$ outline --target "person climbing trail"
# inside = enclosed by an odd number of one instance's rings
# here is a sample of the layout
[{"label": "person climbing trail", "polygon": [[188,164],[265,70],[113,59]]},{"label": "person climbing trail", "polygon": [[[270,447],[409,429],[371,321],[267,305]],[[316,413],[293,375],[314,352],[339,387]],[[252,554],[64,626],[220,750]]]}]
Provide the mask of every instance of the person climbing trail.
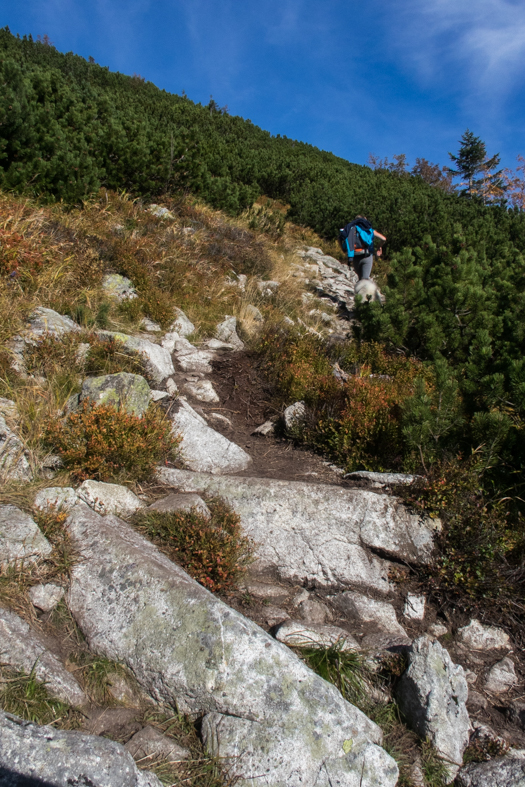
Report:
[{"label": "person climbing trail", "polygon": [[374,248],[374,241],[377,237],[379,241],[378,247],[375,253],[378,257],[382,255],[382,245],[387,240],[385,236],[373,229],[372,225],[366,217],[359,215],[339,232],[339,243],[348,256],[348,264],[352,266],[360,281],[364,279],[370,279],[373,264]]}]

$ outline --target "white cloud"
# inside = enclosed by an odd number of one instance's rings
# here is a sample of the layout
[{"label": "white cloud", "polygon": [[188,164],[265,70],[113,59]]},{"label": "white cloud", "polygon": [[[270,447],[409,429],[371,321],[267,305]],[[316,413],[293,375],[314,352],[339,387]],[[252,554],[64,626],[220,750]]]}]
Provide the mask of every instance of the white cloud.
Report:
[{"label": "white cloud", "polygon": [[452,91],[468,91],[472,97],[478,99],[483,94],[493,107],[502,100],[523,78],[525,62],[525,3],[506,0],[413,0],[405,0],[393,15],[394,8],[389,4],[384,22],[390,26],[390,37],[397,56],[410,67],[412,74],[426,87],[448,80]]}]

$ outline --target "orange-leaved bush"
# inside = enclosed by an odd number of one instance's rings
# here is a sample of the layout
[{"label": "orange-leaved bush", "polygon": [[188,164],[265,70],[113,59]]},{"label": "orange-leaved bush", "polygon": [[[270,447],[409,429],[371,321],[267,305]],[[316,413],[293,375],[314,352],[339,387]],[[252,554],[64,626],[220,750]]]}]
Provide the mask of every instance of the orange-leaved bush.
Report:
[{"label": "orange-leaved bush", "polygon": [[101,481],[132,480],[146,479],[151,475],[157,463],[165,461],[173,454],[180,440],[172,434],[170,423],[158,406],[151,404],[141,418],[108,405],[95,406],[89,402],[84,402],[76,411],[69,414],[65,419],[52,421],[47,428],[45,438],[50,447],[60,455],[64,465],[77,480],[96,479]]}]

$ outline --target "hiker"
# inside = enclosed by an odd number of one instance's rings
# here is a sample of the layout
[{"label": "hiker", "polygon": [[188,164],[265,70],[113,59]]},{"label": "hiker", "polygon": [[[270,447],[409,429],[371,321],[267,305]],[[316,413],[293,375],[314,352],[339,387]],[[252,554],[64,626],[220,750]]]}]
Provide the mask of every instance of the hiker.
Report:
[{"label": "hiker", "polygon": [[372,270],[374,250],[374,239],[376,238],[380,241],[376,253],[378,257],[382,255],[382,244],[386,241],[386,237],[372,228],[371,224],[366,217],[358,215],[355,219],[340,230],[339,241],[342,248],[348,255],[348,263],[353,265],[354,270],[360,280],[369,279]]}]

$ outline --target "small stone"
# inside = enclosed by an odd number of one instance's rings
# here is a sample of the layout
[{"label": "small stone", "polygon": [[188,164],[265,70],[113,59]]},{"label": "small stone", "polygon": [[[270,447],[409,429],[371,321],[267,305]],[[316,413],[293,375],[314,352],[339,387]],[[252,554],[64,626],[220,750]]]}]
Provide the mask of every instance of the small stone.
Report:
[{"label": "small stone", "polygon": [[289,613],[285,610],[273,605],[269,605],[264,608],[264,619],[267,625],[271,628],[281,623],[289,618]]},{"label": "small stone", "polygon": [[208,380],[200,380],[197,382],[189,382],[184,385],[184,390],[189,394],[200,401],[211,403],[217,403],[220,401],[219,397],[214,389],[213,384]]},{"label": "small stone", "polygon": [[170,397],[170,394],[168,392],[155,390],[151,390],[150,394],[152,401],[160,401],[162,400]]},{"label": "small stone", "polygon": [[304,421],[306,414],[306,409],[304,401],[299,401],[286,408],[283,415],[286,428],[288,430],[300,425]]},{"label": "small stone", "polygon": [[199,350],[186,339],[183,337],[178,337],[173,342],[173,349],[170,351],[174,352],[177,361],[183,372],[189,372],[205,374],[209,374],[213,371],[211,366],[211,362],[214,357],[214,350]]},{"label": "small stone", "polygon": [[216,338],[233,346],[237,350],[244,350],[244,344],[237,334],[237,319],[233,316],[229,316],[216,327]]},{"label": "small stone", "polygon": [[176,742],[153,727],[148,725],[135,734],[124,746],[130,752],[134,759],[138,761],[157,758],[169,759],[172,764],[178,761],[183,761],[187,759],[191,756],[189,750],[179,746]]},{"label": "small stone", "polygon": [[124,676],[119,673],[115,672],[107,674],[107,690],[116,701],[128,706],[137,706],[140,702],[140,698],[137,691],[134,690]]},{"label": "small stone", "polygon": [[70,487],[51,487],[39,491],[35,497],[33,506],[38,510],[47,511],[53,509],[57,510],[69,511],[76,503],[78,499],[78,495],[74,489]]},{"label": "small stone", "polygon": [[468,694],[467,707],[470,712],[474,713],[488,708],[488,702],[486,698],[480,693],[469,688]]},{"label": "small stone", "polygon": [[289,598],[289,590],[283,586],[277,585],[272,585],[260,582],[246,582],[239,589],[255,598],[266,600],[271,600],[277,603],[285,603]]},{"label": "small stone", "polygon": [[264,320],[263,314],[261,312],[258,308],[251,304],[248,304],[245,309],[245,315],[255,322],[263,322]]},{"label": "small stone", "polygon": [[144,503],[128,489],[122,485],[100,482],[92,480],[85,480],[77,491],[78,497],[89,505],[93,510],[102,515],[113,514],[119,515],[124,517],[130,516],[140,509],[145,507]]},{"label": "small stone", "polygon": [[163,219],[174,219],[174,215],[165,207],[158,205],[154,203],[148,207],[149,212],[154,216]]},{"label": "small stone", "polygon": [[372,599],[355,591],[347,591],[331,598],[338,610],[345,615],[347,622],[366,634],[361,643],[362,648],[381,649],[398,644],[409,644],[410,640],[402,626],[398,623],[394,607],[388,602]]},{"label": "small stone", "polygon": [[308,624],[292,620],[287,620],[280,624],[274,635],[277,640],[291,647],[316,648],[329,648],[335,646],[342,652],[360,650],[359,644],[347,631],[339,627],[319,624]]},{"label": "small stone", "polygon": [[288,316],[284,316],[283,318],[283,322],[288,325],[292,326],[295,325],[294,321],[290,318]]},{"label": "small stone", "polygon": [[488,692],[495,694],[500,694],[509,690],[518,683],[518,678],[515,671],[514,663],[510,658],[506,657],[492,666],[488,672],[485,687]]},{"label": "small stone", "polygon": [[211,338],[205,342],[203,346],[207,348],[212,351],[232,351],[237,349],[234,344],[224,342],[216,338]]},{"label": "small stone", "polygon": [[154,333],[162,331],[162,327],[157,323],[146,317],[141,320],[140,326],[146,331]]},{"label": "small stone", "polygon": [[119,410],[122,409],[129,414],[142,417],[150,404],[150,388],[145,378],[140,375],[128,373],[119,373],[88,378],[83,383],[79,401],[89,401],[96,405],[110,405]]},{"label": "small stone", "polygon": [[326,620],[331,618],[331,613],[327,606],[318,600],[311,598],[309,598],[297,605],[297,610],[303,620],[309,624],[324,624]]},{"label": "small stone", "polygon": [[28,456],[23,443],[17,435],[8,427],[4,417],[0,415],[0,480],[10,481],[8,480],[27,481],[32,480],[33,475],[28,460]]},{"label": "small stone", "polygon": [[121,301],[134,299],[138,297],[138,295],[132,283],[128,278],[118,274],[108,274],[103,277],[102,283],[102,287],[106,295]]},{"label": "small stone", "polygon": [[525,757],[519,752],[515,750],[503,757],[498,757],[488,762],[476,763],[470,763],[461,769],[455,783],[459,787],[523,787],[525,783]]},{"label": "small stone", "polygon": [[81,330],[80,326],[68,317],[57,313],[56,311],[43,307],[37,307],[31,315],[29,319],[28,329],[23,333],[26,340],[33,341],[47,334],[58,336],[72,332],[77,332]]},{"label": "small stone", "polygon": [[0,505],[0,567],[13,563],[18,563],[22,561],[33,562],[50,554],[53,549],[50,544],[31,517],[13,505]]},{"label": "small stone", "polygon": [[155,383],[160,384],[168,377],[174,374],[175,370],[173,364],[170,353],[167,349],[144,338],[133,336],[129,336],[122,333],[107,331],[97,331],[98,335],[102,338],[112,338],[121,343],[125,349],[137,352],[144,360],[148,375]]},{"label": "small stone", "polygon": [[510,640],[509,636],[503,629],[496,627],[483,625],[477,620],[473,618],[468,625],[458,630],[456,637],[458,643],[474,650],[484,651],[496,649],[510,649]]},{"label": "small stone", "polygon": [[182,337],[186,337],[190,335],[196,330],[194,325],[180,308],[175,307],[174,311],[177,316],[175,320],[172,324],[169,329],[170,332],[175,333]]},{"label": "small stone", "polygon": [[468,685],[476,683],[478,677],[476,673],[471,670],[465,670],[465,675]]},{"label": "small stone", "polygon": [[178,394],[178,388],[175,382],[172,378],[170,378],[166,381],[166,385],[167,391],[170,397],[176,397]]},{"label": "small stone", "polygon": [[49,612],[54,609],[63,597],[65,592],[64,588],[53,583],[49,583],[47,584],[39,584],[32,587],[29,592],[30,599],[33,605],[44,612]]},{"label": "small stone", "polygon": [[152,510],[167,513],[180,511],[185,512],[189,512],[195,509],[201,514],[209,518],[211,513],[208,507],[201,497],[195,493],[170,493],[168,496],[157,501],[148,507],[148,510]]},{"label": "small stone", "polygon": [[262,424],[254,430],[251,434],[266,437],[274,435],[275,431],[276,424],[273,420],[269,420]]},{"label": "small stone", "polygon": [[394,485],[398,484],[403,485],[411,485],[419,476],[409,474],[397,473],[384,473],[368,471],[355,471],[344,475],[345,479],[356,479],[365,481],[371,484],[377,484],[378,488],[390,485]]},{"label": "small stone", "polygon": [[88,713],[88,721],[86,724],[86,728],[91,735],[111,737],[112,738],[128,737],[132,734],[136,733],[141,727],[138,717],[137,709],[121,707],[119,708],[93,708]]},{"label": "small stone", "polygon": [[260,281],[256,284],[261,294],[265,297],[269,297],[275,294],[280,285],[280,283],[276,281]]},{"label": "small stone", "polygon": [[506,711],[507,717],[511,723],[515,724],[525,731],[525,702],[521,701],[512,701]]},{"label": "small stone", "polygon": [[1,397],[0,398],[0,415],[13,420],[17,420],[19,415],[17,407],[14,401]]},{"label": "small stone", "polygon": [[406,599],[403,611],[403,616],[411,620],[422,621],[425,615],[426,599],[425,595],[420,595],[408,593]]},{"label": "small stone", "polygon": [[217,413],[214,412],[206,414],[208,419],[216,422],[220,426],[224,428],[229,429],[233,428],[232,421],[224,415]]},{"label": "small stone", "polygon": [[435,623],[430,625],[428,629],[428,633],[434,637],[438,638],[443,636],[448,633],[448,628],[440,623]]}]

